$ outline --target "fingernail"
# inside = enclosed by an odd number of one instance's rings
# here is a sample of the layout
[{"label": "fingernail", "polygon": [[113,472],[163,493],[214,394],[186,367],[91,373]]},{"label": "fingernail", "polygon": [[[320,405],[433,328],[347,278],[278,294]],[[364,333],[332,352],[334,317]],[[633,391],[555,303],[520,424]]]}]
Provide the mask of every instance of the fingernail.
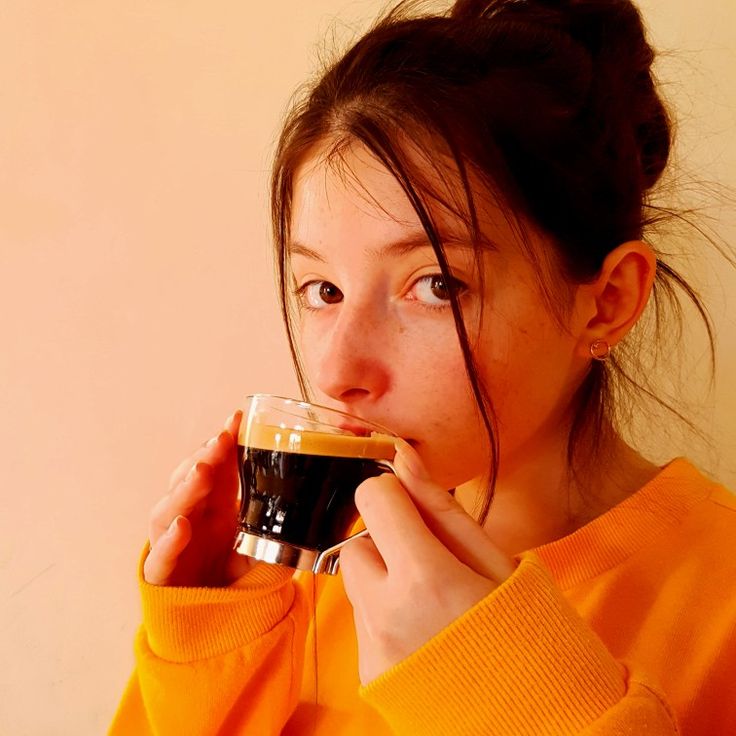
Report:
[{"label": "fingernail", "polygon": [[193,477],[197,471],[197,463],[195,463],[190,470],[185,478],[185,482],[190,481]]},{"label": "fingernail", "polygon": [[234,422],[238,414],[242,414],[242,410],[238,409],[230,415],[226,421],[224,426],[227,428],[228,427]]},{"label": "fingernail", "polygon": [[179,527],[181,516],[177,515],[171,523],[167,530],[166,535],[172,536],[175,534]]},{"label": "fingernail", "polygon": [[219,436],[219,435],[212,438],[207,442],[206,447],[208,448],[212,447],[218,442]]},{"label": "fingernail", "polygon": [[395,445],[397,454],[400,455],[403,462],[408,471],[417,478],[421,480],[429,480],[423,463],[417,451],[407,442],[400,438],[395,438]]}]

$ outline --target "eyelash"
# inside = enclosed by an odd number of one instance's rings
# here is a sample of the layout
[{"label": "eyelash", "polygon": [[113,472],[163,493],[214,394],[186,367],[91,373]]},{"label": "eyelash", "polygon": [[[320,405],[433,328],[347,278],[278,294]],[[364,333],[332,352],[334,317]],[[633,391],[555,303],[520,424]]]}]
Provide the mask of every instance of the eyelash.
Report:
[{"label": "eyelash", "polygon": [[[300,286],[292,289],[292,294],[297,300],[300,307],[306,311],[313,312],[323,311],[324,307],[314,307],[308,304],[306,300],[306,293],[308,288],[314,284],[331,283],[324,280],[311,280]],[[446,310],[452,306],[449,300],[439,304],[430,304],[417,300],[411,300],[416,302],[423,308],[432,311]],[[427,274],[415,280],[410,287],[410,292],[419,283],[426,280],[436,278],[444,279],[441,273],[435,273],[431,274]],[[467,285],[459,279],[454,278],[453,281],[455,285],[456,295],[460,298],[467,290]],[[330,306],[326,302],[325,306]]]}]

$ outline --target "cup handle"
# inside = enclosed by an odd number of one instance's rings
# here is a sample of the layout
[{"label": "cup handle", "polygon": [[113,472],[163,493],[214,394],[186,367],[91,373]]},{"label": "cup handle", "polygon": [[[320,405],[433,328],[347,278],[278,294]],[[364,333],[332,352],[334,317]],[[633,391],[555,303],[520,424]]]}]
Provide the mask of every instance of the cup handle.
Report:
[{"label": "cup handle", "polygon": [[379,460],[375,463],[380,466],[385,467],[392,473],[395,475],[397,475],[395,468],[392,462],[387,460]]},{"label": "cup handle", "polygon": [[[317,557],[314,562],[312,570],[317,574],[322,573],[334,575],[338,572],[339,566],[339,555],[340,549],[349,541],[361,537],[368,536],[370,532],[366,529],[352,535],[332,546],[322,551]],[[395,476],[396,472],[392,462],[387,460],[380,460],[376,463],[382,467],[388,468]]]},{"label": "cup handle", "polygon": [[315,560],[312,569],[315,574],[324,573],[333,575],[337,574],[339,567],[339,553],[342,547],[350,540],[369,535],[368,529],[366,529],[352,535],[333,546],[322,551]]}]

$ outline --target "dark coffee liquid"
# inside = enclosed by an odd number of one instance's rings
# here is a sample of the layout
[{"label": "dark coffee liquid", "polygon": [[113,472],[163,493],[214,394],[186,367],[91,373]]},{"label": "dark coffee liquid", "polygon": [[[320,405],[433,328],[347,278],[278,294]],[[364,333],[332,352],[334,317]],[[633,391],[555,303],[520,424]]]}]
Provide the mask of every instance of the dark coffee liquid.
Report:
[{"label": "dark coffee liquid", "polygon": [[302,547],[323,550],[345,539],[359,515],[353,499],[356,488],[364,480],[387,471],[373,459],[297,453],[267,449],[245,448],[239,444],[237,450],[242,496],[239,522],[242,530]]}]

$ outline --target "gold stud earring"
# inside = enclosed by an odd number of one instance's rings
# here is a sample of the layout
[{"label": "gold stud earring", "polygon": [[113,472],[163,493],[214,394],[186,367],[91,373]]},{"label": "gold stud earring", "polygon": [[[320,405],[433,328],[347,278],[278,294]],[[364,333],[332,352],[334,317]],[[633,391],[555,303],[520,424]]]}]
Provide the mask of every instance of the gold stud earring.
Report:
[{"label": "gold stud earring", "polygon": [[608,360],[611,352],[611,346],[604,340],[597,340],[590,344],[590,353],[594,360],[604,362]]}]

